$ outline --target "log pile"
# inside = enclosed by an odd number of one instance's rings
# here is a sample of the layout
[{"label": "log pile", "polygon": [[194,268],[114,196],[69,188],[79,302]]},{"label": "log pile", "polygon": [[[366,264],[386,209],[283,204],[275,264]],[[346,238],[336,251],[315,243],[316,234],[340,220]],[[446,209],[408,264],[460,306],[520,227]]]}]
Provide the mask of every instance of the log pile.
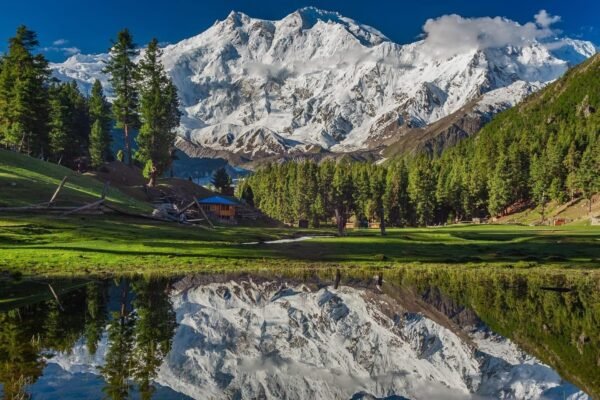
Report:
[{"label": "log pile", "polygon": [[0,213],[5,212],[27,212],[42,213],[50,215],[57,215],[62,217],[77,214],[104,214],[108,212],[122,215],[163,221],[180,223],[188,225],[195,225],[204,228],[214,228],[212,223],[203,210],[200,205],[195,199],[184,207],[179,208],[173,201],[173,199],[163,199],[162,202],[155,204],[155,208],[151,215],[139,214],[121,210],[108,203],[106,200],[110,184],[107,180],[104,185],[103,189],[99,198],[93,201],[73,206],[56,206],[60,193],[65,186],[67,179],[66,175],[59,184],[48,202],[37,203],[25,206],[13,207],[0,207]]}]

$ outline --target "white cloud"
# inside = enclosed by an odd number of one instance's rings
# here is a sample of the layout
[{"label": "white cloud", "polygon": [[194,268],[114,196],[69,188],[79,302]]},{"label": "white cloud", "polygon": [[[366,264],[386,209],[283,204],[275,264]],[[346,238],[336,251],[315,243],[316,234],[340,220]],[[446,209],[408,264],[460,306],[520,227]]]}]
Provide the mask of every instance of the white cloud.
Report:
[{"label": "white cloud", "polygon": [[63,47],[61,50],[66,54],[71,55],[78,54],[82,51],[79,48],[75,47]]},{"label": "white cloud", "polygon": [[547,38],[558,33],[549,26],[560,20],[560,16],[552,16],[542,9],[534,17],[536,22],[519,23],[506,18],[500,17],[465,18],[455,14],[442,16],[434,19],[428,19],[423,27],[425,39],[425,50],[429,52],[431,56],[448,57],[471,50],[498,47],[503,47],[509,45],[519,46],[535,40]]},{"label": "white cloud", "polygon": [[69,40],[61,38],[52,42],[51,46],[41,48],[41,51],[49,53],[49,52],[56,53],[62,53],[66,56],[70,56],[81,53],[81,51],[79,48],[72,46],[66,46],[69,44]]},{"label": "white cloud", "polygon": [[545,9],[542,9],[536,14],[534,16],[536,23],[541,27],[546,28],[555,23],[560,21],[562,17],[558,16],[553,16],[548,13]]},{"label": "white cloud", "polygon": [[81,53],[80,49],[76,47],[64,47],[54,46],[50,46],[48,47],[44,47],[40,49],[44,52],[60,52],[64,54],[65,55],[69,56]]}]

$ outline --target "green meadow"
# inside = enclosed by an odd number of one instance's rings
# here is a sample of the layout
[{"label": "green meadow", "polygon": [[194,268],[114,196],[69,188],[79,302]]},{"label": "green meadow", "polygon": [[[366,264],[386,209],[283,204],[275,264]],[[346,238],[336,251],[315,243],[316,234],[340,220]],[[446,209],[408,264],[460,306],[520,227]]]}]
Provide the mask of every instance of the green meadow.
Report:
[{"label": "green meadow", "polygon": [[[332,267],[390,266],[408,264],[443,264],[455,267],[474,264],[520,268],[543,267],[587,269],[600,266],[600,229],[592,227],[535,228],[515,225],[459,226],[432,228],[389,229],[387,236],[380,236],[376,230],[361,230],[349,231],[346,237],[334,237],[334,229],[307,230],[255,227],[218,227],[213,230],[127,217],[88,216],[56,217],[21,215],[1,215],[0,220],[0,269],[10,273],[31,274],[66,274],[141,273],[145,272],[180,273],[192,271],[298,267]],[[288,243],[266,244],[265,241],[306,236],[316,236],[309,240]]]}]

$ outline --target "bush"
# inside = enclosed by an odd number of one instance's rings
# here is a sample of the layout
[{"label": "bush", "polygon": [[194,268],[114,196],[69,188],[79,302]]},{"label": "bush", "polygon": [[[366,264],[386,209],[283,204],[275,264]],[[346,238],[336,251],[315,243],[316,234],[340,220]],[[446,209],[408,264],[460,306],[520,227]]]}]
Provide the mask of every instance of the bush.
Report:
[{"label": "bush", "polygon": [[153,165],[152,160],[148,160],[145,164],[143,170],[143,176],[146,178],[150,178],[151,173],[153,168]]}]

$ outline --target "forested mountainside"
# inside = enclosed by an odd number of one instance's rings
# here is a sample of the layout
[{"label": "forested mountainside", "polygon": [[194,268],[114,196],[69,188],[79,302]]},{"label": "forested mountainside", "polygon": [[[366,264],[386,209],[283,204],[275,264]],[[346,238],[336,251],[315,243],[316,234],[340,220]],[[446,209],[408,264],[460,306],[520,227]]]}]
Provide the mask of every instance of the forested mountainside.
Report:
[{"label": "forested mountainside", "polygon": [[296,219],[321,220],[340,215],[343,223],[352,213],[360,220],[377,218],[390,225],[416,224],[421,225],[486,216],[498,216],[523,206],[543,206],[550,200],[564,202],[575,197],[585,197],[591,205],[591,197],[600,190],[600,56],[596,55],[538,93],[531,96],[518,106],[500,114],[477,134],[442,152],[440,156],[424,154],[403,156],[381,165],[324,162],[319,165],[310,162],[267,165],[248,180],[242,192],[252,192],[254,202],[262,209],[276,218],[289,222]]},{"label": "forested mountainside", "polygon": [[433,162],[438,176],[437,198],[445,208],[467,215],[486,209],[493,215],[502,214],[510,206],[518,202],[531,201],[540,206],[550,200],[563,202],[579,194],[591,199],[592,194],[599,191],[600,157],[600,57],[596,55],[581,65],[570,70],[565,76],[538,93],[531,96],[514,108],[501,113],[482,129],[477,136],[445,151],[439,159]]}]

